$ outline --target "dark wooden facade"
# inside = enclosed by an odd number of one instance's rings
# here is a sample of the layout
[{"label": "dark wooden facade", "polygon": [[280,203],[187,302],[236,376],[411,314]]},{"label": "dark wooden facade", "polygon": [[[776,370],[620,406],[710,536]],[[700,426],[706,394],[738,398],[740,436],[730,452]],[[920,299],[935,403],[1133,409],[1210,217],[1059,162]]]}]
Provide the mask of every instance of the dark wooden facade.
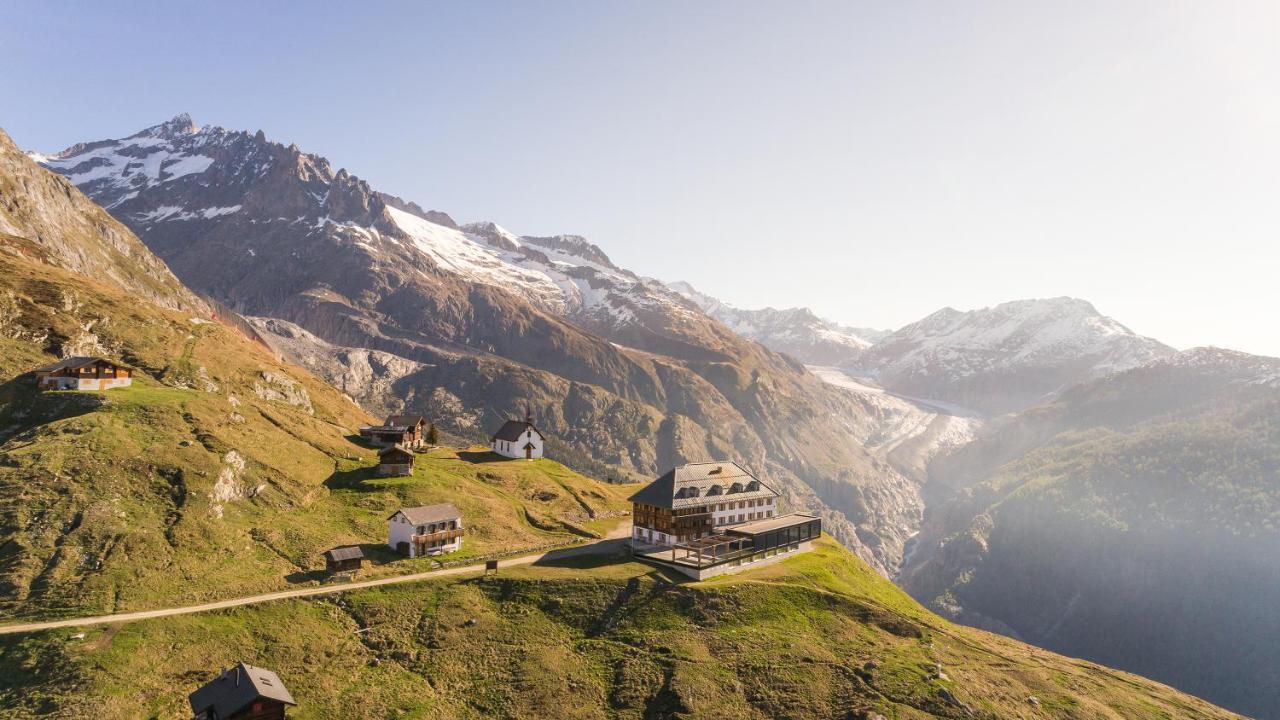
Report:
[{"label": "dark wooden facade", "polygon": [[331,574],[346,572],[358,572],[362,567],[364,556],[361,548],[354,546],[346,546],[332,549],[324,553],[327,572]]},{"label": "dark wooden facade", "polygon": [[633,502],[633,524],[664,533],[679,540],[692,539],[704,536],[715,531],[711,505],[674,509]]},{"label": "dark wooden facade", "polygon": [[415,462],[415,456],[413,452],[398,445],[383,449],[379,454],[379,463],[377,471],[380,476],[403,476],[412,474]]}]

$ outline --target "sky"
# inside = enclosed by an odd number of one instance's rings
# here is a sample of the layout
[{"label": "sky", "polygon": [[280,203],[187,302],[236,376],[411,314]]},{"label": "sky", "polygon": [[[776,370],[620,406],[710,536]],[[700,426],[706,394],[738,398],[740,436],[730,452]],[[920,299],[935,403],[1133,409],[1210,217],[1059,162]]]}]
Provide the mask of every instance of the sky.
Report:
[{"label": "sky", "polygon": [[1026,297],[1080,296],[1131,328],[1180,348],[1209,344],[1280,357],[1280,60],[1280,4],[1272,0],[1208,2],[749,2],[166,3],[10,2],[0,7],[0,125],[26,149],[50,152],[80,141],[127,135],[186,111],[200,123],[251,130],[319,154],[385,190],[466,221],[492,220],[522,234],[579,233],[602,247],[617,264],[648,276],[682,281],[740,307],[805,306],[847,325],[896,328],[946,306],[968,310]]}]

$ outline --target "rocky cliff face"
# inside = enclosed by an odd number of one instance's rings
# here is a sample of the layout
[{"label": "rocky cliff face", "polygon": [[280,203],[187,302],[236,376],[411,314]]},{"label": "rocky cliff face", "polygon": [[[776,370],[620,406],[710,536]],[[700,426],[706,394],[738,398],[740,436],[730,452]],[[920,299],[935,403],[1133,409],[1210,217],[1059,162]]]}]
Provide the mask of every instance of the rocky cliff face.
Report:
[{"label": "rocky cliff face", "polygon": [[0,251],[26,256],[109,283],[136,294],[142,299],[170,308],[207,312],[203,302],[182,286],[166,266],[128,230],[65,179],[41,167],[23,154],[6,134],[0,129]]},{"label": "rocky cliff face", "polygon": [[127,138],[78,145],[44,160],[121,218],[189,284],[245,314],[276,320],[286,350],[374,408],[402,407],[432,414],[445,429],[479,437],[528,400],[560,456],[601,475],[650,476],[682,461],[734,456],[785,487],[794,504],[823,511],[832,532],[884,572],[896,567],[905,539],[919,522],[921,509],[916,485],[887,463],[870,455],[861,444],[874,430],[874,410],[857,397],[825,385],[795,362],[744,339],[668,288],[615,266],[601,249],[577,236],[524,237],[489,223],[461,226],[403,200],[380,194],[344,170],[334,171],[326,160],[246,132],[198,127],[182,116]]}]

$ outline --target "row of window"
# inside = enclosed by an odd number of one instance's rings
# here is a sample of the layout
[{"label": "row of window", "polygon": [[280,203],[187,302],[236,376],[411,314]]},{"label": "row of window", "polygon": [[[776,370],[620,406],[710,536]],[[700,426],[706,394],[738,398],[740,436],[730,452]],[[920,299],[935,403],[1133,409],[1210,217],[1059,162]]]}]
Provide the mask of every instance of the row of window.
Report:
[{"label": "row of window", "polygon": [[756,507],[772,506],[775,499],[771,498],[722,503],[715,507],[716,511],[720,512],[728,510],[733,510]]},{"label": "row of window", "polygon": [[717,519],[716,525],[728,525],[740,523],[758,519],[771,518],[774,514],[772,510],[753,512],[749,513],[724,516]]},{"label": "row of window", "polygon": [[417,535],[429,534],[441,531],[457,529],[459,523],[455,520],[437,522],[424,525],[417,526]]}]

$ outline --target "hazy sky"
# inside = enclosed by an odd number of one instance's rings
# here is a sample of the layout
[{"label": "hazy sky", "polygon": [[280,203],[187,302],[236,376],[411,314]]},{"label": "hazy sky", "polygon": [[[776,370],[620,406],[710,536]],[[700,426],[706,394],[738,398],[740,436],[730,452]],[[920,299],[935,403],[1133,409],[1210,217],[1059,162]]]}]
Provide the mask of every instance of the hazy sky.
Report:
[{"label": "hazy sky", "polygon": [[526,234],[579,233],[599,244],[620,264],[647,275],[686,281],[742,307],[806,305],[845,323],[895,328],[946,305],[966,309],[1024,297],[1079,295],[1136,330],[1180,347],[1211,344],[1280,356],[1280,2],[1252,2],[695,2],[345,3],[155,3],[17,3],[0,6],[0,124],[25,148],[52,151],[81,140],[122,136],[187,110],[198,123],[253,130],[326,156],[379,187],[466,220],[490,219]]}]

